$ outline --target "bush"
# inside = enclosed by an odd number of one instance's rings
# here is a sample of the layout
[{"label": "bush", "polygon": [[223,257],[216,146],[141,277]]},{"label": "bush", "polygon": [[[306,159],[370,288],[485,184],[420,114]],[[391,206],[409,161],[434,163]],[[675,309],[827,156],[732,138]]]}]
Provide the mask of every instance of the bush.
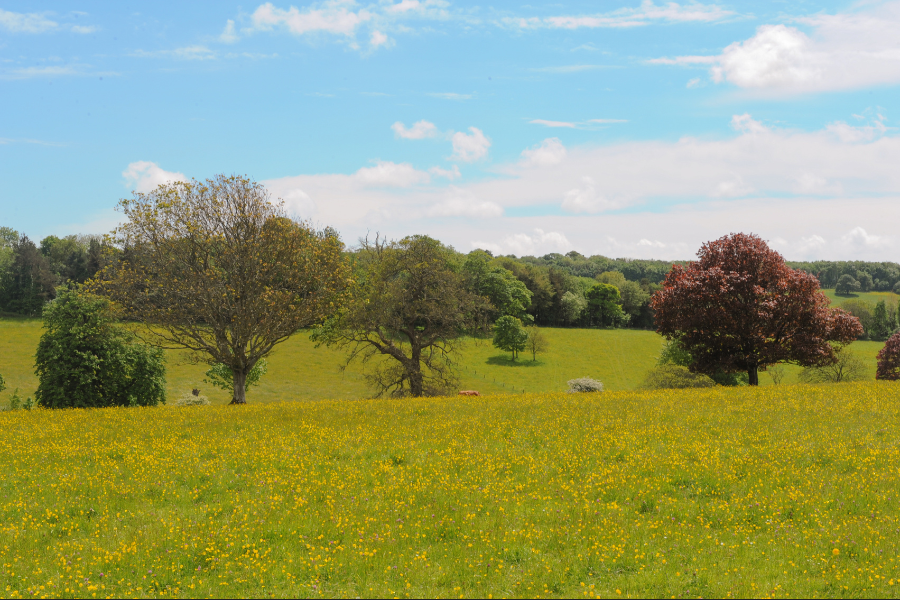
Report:
[{"label": "bush", "polygon": [[43,318],[45,331],[38,344],[35,369],[40,381],[35,400],[39,405],[49,408],[74,408],[120,406],[152,406],[165,401],[165,365],[162,351],[137,343],[130,333],[115,324],[107,300],[84,294],[72,289],[58,288],[56,299],[44,307]]},{"label": "bush", "polygon": [[188,406],[209,405],[210,403],[207,397],[199,394],[195,395],[189,392],[186,392],[174,402],[174,406],[183,407]]},{"label": "bush", "polygon": [[716,382],[706,375],[691,372],[687,367],[670,363],[659,366],[653,369],[648,373],[643,386],[646,389],[675,389],[698,388],[708,388],[716,386]]},{"label": "bush", "polygon": [[6,383],[1,374],[0,376],[0,392],[4,391],[6,388]]},{"label": "bush", "polygon": [[877,356],[877,362],[876,379],[881,380],[900,380],[900,331],[892,335],[887,341],[884,346],[879,352]]},{"label": "bush", "polygon": [[570,380],[567,383],[569,388],[566,392],[570,393],[602,392],[604,389],[602,382],[586,377]]},{"label": "bush", "polygon": [[832,364],[820,366],[807,367],[799,374],[799,380],[804,383],[833,383],[861,381],[866,379],[866,363],[848,349],[844,348],[836,351],[836,361]]}]

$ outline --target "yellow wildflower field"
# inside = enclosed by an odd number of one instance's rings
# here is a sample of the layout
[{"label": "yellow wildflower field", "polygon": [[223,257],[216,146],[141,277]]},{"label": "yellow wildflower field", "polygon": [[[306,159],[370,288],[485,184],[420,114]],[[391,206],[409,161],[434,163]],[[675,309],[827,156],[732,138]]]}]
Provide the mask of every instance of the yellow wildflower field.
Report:
[{"label": "yellow wildflower field", "polygon": [[6,412],[0,415],[0,593],[4,597],[366,597],[825,596],[895,597],[900,581],[900,383],[870,382],[838,385],[586,394],[544,394],[408,400],[316,401],[250,405]]}]

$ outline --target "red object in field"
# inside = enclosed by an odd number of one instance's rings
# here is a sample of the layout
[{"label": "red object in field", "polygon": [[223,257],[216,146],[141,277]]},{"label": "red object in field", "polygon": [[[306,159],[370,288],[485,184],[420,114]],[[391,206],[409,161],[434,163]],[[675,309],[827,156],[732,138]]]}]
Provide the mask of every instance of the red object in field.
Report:
[{"label": "red object in field", "polygon": [[478,391],[470,390],[464,390],[459,392],[459,395],[464,396],[480,396],[480,394]]}]

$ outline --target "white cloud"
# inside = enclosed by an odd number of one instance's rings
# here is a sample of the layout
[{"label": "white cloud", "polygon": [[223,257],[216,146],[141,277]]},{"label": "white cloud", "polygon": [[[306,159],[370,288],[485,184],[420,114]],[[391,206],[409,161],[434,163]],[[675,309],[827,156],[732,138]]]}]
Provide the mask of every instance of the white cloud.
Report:
[{"label": "white cloud", "polygon": [[462,175],[457,165],[453,165],[452,169],[445,169],[436,166],[429,169],[428,172],[433,175],[451,180],[451,181],[460,178]]},{"label": "white cloud", "polygon": [[558,232],[546,232],[542,229],[535,228],[532,234],[518,233],[505,237],[501,243],[481,242],[470,242],[473,248],[491,249],[495,254],[514,254],[518,256],[535,255],[540,256],[550,253],[564,253],[574,248],[566,236]]},{"label": "white cloud", "polygon": [[156,163],[148,161],[137,161],[129,164],[126,169],[122,174],[126,181],[126,186],[138,192],[145,193],[151,191],[160,185],[166,183],[178,181],[187,181],[185,175],[179,172],[168,172],[159,167]]},{"label": "white cloud", "polygon": [[503,215],[503,208],[494,202],[481,200],[468,191],[450,185],[445,199],[434,205],[428,210],[427,215],[431,217],[456,217],[481,218],[496,218]]},{"label": "white cloud", "polygon": [[715,198],[732,198],[746,196],[752,193],[754,189],[744,181],[740,175],[736,174],[732,174],[729,178],[718,183],[709,195]]},{"label": "white cloud", "polygon": [[576,122],[557,121],[538,119],[534,119],[530,121],[529,120],[529,124],[537,124],[542,125],[547,127],[560,128],[576,128],[577,126]]},{"label": "white cloud", "polygon": [[686,86],[687,88],[691,88],[698,87],[701,83],[701,79],[699,78],[692,78],[687,82]]},{"label": "white cloud", "polygon": [[142,58],[173,58],[181,60],[211,60],[216,58],[215,52],[205,46],[196,45],[169,50],[147,51],[142,50],[138,50],[132,53],[131,56]]},{"label": "white cloud", "polygon": [[793,23],[810,29],[809,35],[796,26],[784,24],[768,24],[760,26],[753,37],[730,44],[718,56],[687,56],[649,61],[664,64],[712,64],[710,72],[715,83],[728,82],[741,88],[783,93],[797,93],[852,89],[900,83],[900,51],[897,46],[897,31],[900,26],[900,0],[878,3],[861,3],[854,11],[791,19]]},{"label": "white cloud", "polygon": [[228,19],[226,25],[219,37],[219,41],[224,43],[229,44],[237,42],[240,38],[236,32],[234,20]]},{"label": "white cloud", "polygon": [[292,213],[303,219],[310,219],[317,215],[318,209],[316,204],[307,193],[300,188],[285,190],[280,197],[285,203],[286,208]]},{"label": "white cloud", "polygon": [[88,26],[72,25],[69,29],[71,32],[81,34],[88,34],[96,32],[101,29],[97,26]]},{"label": "white cloud", "polygon": [[650,25],[654,23],[677,22],[710,22],[719,21],[730,17],[735,14],[714,4],[706,5],[695,2],[687,5],[682,5],[672,2],[659,6],[648,0],[644,0],[639,8],[625,8],[606,13],[591,15],[576,15],[522,18],[518,17],[505,18],[502,22],[507,26],[523,29],[552,28],[574,29],[583,28],[626,28]]},{"label": "white cloud", "polygon": [[377,48],[381,46],[390,45],[391,41],[388,36],[380,31],[376,30],[371,33],[370,44],[371,48]]},{"label": "white cloud", "polygon": [[311,5],[302,11],[293,6],[286,10],[275,7],[271,2],[260,5],[251,15],[252,31],[267,31],[277,28],[282,28],[295,35],[302,35],[319,32],[335,34],[350,37],[354,36],[358,27],[373,17],[372,13],[364,9],[356,12],[347,9],[348,3],[337,0],[333,0]]},{"label": "white cloud", "polygon": [[521,155],[525,164],[536,166],[550,166],[559,164],[566,158],[567,154],[566,148],[558,138],[549,138],[542,141],[539,145],[523,150]]},{"label": "white cloud", "polygon": [[475,127],[469,127],[470,133],[457,132],[452,135],[451,139],[453,147],[453,154],[452,159],[459,160],[465,162],[471,162],[477,160],[486,156],[491,143],[481,130]]},{"label": "white cloud", "polygon": [[430,177],[428,173],[416,169],[408,163],[395,163],[387,161],[378,161],[374,167],[365,167],[358,170],[355,175],[358,181],[367,186],[398,187],[407,187],[430,182]]},{"label": "white cloud", "polygon": [[47,18],[44,13],[17,13],[0,9],[0,28],[10,33],[41,33],[55,30],[59,27],[58,23]]},{"label": "white cloud", "polygon": [[421,120],[413,124],[411,128],[406,128],[402,122],[395,122],[391,127],[397,137],[404,139],[412,139],[416,140],[434,137],[438,135],[437,127],[432,123],[425,120]]},{"label": "white cloud", "polygon": [[442,93],[428,93],[427,95],[432,97],[450,100],[455,100],[459,101],[472,99],[474,96],[474,94],[466,94],[447,92]]},{"label": "white cloud", "polygon": [[564,211],[572,213],[597,213],[617,207],[616,203],[610,201],[597,192],[593,178],[584,176],[580,187],[568,191],[561,203],[561,207]]},{"label": "white cloud", "polygon": [[750,114],[746,113],[740,115],[734,115],[731,120],[731,125],[733,129],[742,133],[753,134],[761,134],[770,131],[762,123],[752,118]]},{"label": "white cloud", "polygon": [[608,68],[603,65],[583,64],[581,65],[569,65],[534,68],[530,71],[539,72],[556,73],[560,74],[573,73],[604,68]]},{"label": "white cloud", "polygon": [[885,117],[879,113],[868,125],[860,126],[852,126],[844,122],[838,121],[830,124],[825,128],[843,142],[853,143],[856,142],[866,142],[871,141],[885,134],[888,128],[884,123]]},{"label": "white cloud", "polygon": [[102,71],[94,71],[90,65],[74,64],[69,65],[52,66],[38,66],[13,69],[1,74],[2,78],[7,79],[26,79],[46,77],[65,77],[69,76],[78,77],[112,77],[120,75],[116,72]]}]

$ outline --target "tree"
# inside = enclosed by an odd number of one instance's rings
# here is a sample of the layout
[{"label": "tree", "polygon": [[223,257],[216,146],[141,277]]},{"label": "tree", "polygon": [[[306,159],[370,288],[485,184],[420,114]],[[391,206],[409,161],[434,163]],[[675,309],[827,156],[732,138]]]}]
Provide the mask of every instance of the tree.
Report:
[{"label": "tree", "polygon": [[860,290],[860,283],[848,274],[843,274],[839,279],[835,287],[835,293],[838,295],[847,295]]},{"label": "tree", "polygon": [[12,245],[12,259],[4,275],[0,292],[0,306],[3,310],[29,316],[39,316],[45,303],[53,298],[56,279],[49,266],[48,262],[35,245],[27,236],[22,236]]},{"label": "tree", "polygon": [[471,292],[451,250],[430,237],[417,235],[392,243],[376,238],[374,243],[364,240],[355,257],[355,281],[341,310],[311,335],[314,342],[350,350],[344,368],[356,359],[371,367],[366,379],[376,388],[376,395],[413,396],[436,395],[448,392],[458,381],[452,360],[459,338],[474,331],[483,322],[479,316],[487,307],[488,300]]},{"label": "tree", "polygon": [[651,296],[648,292],[643,289],[639,283],[632,281],[626,281],[618,288],[622,299],[622,309],[625,314],[629,315],[629,322],[633,326],[638,322],[642,314],[644,307],[649,303]]},{"label": "tree", "polygon": [[566,291],[560,299],[560,307],[561,314],[565,322],[569,324],[574,324],[580,319],[587,306],[587,300],[580,294],[576,294],[570,291]]},{"label": "tree", "polygon": [[698,253],[698,260],[683,266],[675,265],[666,277],[663,289],[654,295],[651,305],[656,314],[657,331],[670,340],[677,340],[692,354],[691,371],[709,374],[722,371],[728,373],[746,371],[749,385],[758,385],[758,371],[768,365],[783,362],[790,362],[805,366],[819,366],[834,363],[837,358],[831,342],[841,345],[851,342],[863,330],[858,320],[843,310],[830,308],[828,299],[820,291],[815,276],[787,267],[782,256],[771,250],[758,236],[739,233],[703,245]]},{"label": "tree", "polygon": [[618,288],[610,284],[601,283],[597,283],[586,294],[588,304],[592,317],[596,317],[600,325],[615,325],[622,321],[623,315],[621,307],[621,297]]},{"label": "tree", "polygon": [[467,278],[470,289],[477,295],[487,297],[493,309],[488,316],[489,320],[495,320],[498,316],[508,315],[513,316],[527,322],[533,321],[533,317],[527,313],[533,294],[511,271],[502,267],[491,265],[492,257],[483,250],[475,250],[468,255],[463,266],[463,271]]},{"label": "tree", "polygon": [[142,336],[161,347],[189,349],[197,360],[227,365],[233,373],[234,404],[246,403],[246,378],[256,363],[299,329],[320,322],[332,311],[348,281],[349,269],[342,255],[343,243],[332,233],[314,231],[310,226],[287,218],[282,202],[272,203],[264,186],[242,177],[220,175],[211,180],[169,183],[119,203],[129,220],[114,232],[120,256],[103,270],[94,289],[120,304],[127,318],[143,324]]},{"label": "tree", "polygon": [[886,340],[892,331],[891,322],[888,309],[885,300],[882,299],[877,302],[872,313],[870,336],[876,340]]},{"label": "tree", "polygon": [[511,316],[503,316],[496,321],[493,327],[494,334],[493,339],[493,345],[499,349],[511,352],[514,361],[517,357],[519,352],[525,349],[528,341],[528,333],[523,326],[520,320]]},{"label": "tree", "polygon": [[887,341],[882,349],[878,353],[877,357],[876,380],[888,380],[895,381],[900,380],[900,331],[892,335]]},{"label": "tree", "polygon": [[47,408],[74,408],[120,406],[152,406],[165,401],[165,365],[162,351],[137,343],[129,332],[117,326],[107,300],[75,290],[60,287],[57,291],[57,297],[43,309],[44,332],[37,347],[35,368],[39,381],[36,397],[38,404]]},{"label": "tree", "polygon": [[835,351],[836,357],[835,362],[818,366],[807,367],[799,374],[799,380],[804,383],[836,383],[858,381],[865,379],[867,367],[864,361],[846,348],[840,348]]},{"label": "tree", "polygon": [[861,339],[871,335],[873,329],[874,323],[873,307],[871,303],[861,299],[851,299],[845,301],[840,304],[840,308],[858,319],[862,327]]},{"label": "tree", "polygon": [[526,343],[526,350],[532,354],[533,362],[536,361],[536,354],[546,352],[549,348],[549,342],[543,332],[535,326],[528,331],[528,335]]},{"label": "tree", "polygon": [[[230,393],[234,394],[234,388],[233,373],[230,367],[220,363],[216,363],[207,370],[205,374],[207,378],[203,381]],[[266,374],[268,369],[268,362],[263,358],[258,361],[248,373],[244,385],[246,393],[251,387],[258,384],[262,376]]]},{"label": "tree", "polygon": [[864,292],[872,291],[874,285],[873,278],[871,274],[865,271],[857,271],[856,275],[856,279],[859,284],[859,289]]}]

